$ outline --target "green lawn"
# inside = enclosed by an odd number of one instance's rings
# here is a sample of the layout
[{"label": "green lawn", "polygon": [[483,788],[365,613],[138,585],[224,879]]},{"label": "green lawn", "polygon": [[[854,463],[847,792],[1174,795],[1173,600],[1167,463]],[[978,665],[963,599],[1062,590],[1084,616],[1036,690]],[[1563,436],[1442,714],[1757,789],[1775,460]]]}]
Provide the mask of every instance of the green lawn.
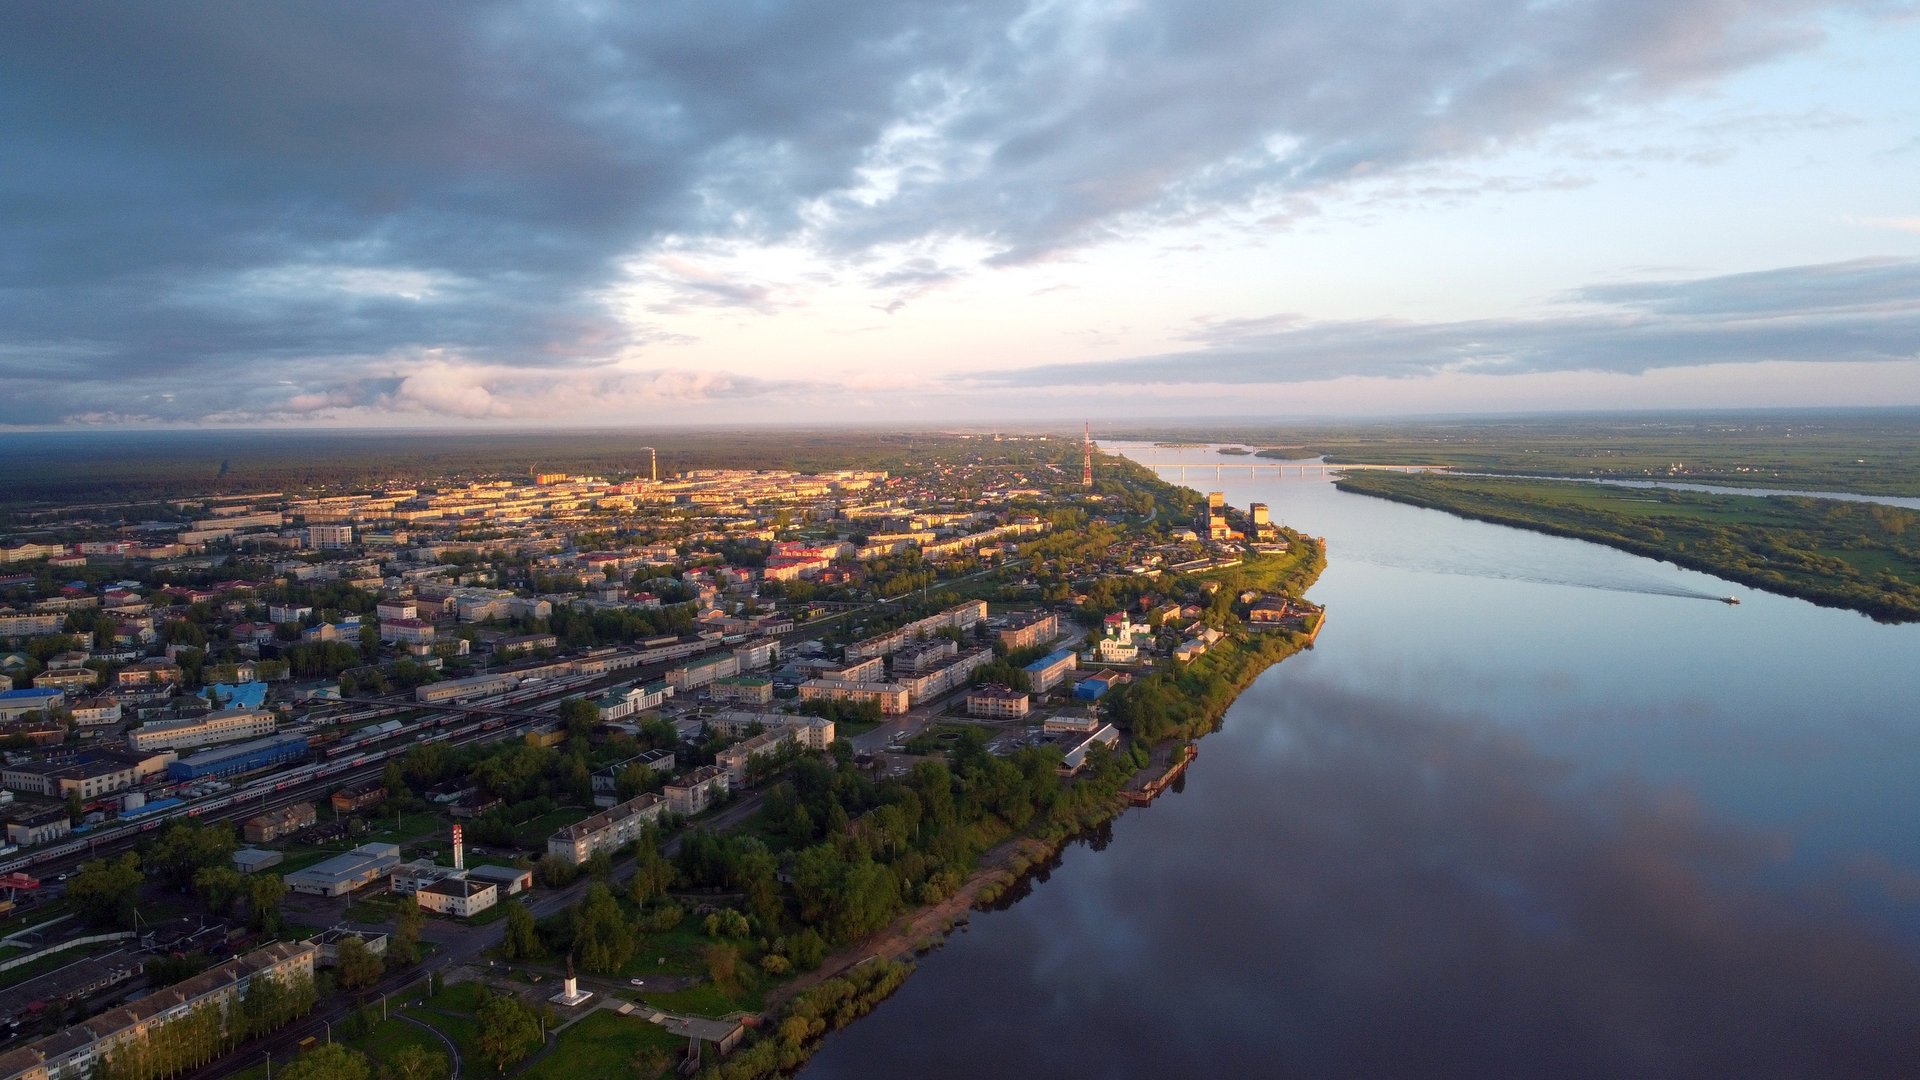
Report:
[{"label": "green lawn", "polygon": [[634,1056],[644,1048],[657,1048],[660,1061],[668,1063],[657,1075],[669,1075],[677,1054],[684,1048],[684,1041],[661,1027],[634,1016],[622,1016],[601,1009],[568,1028],[560,1035],[554,1050],[522,1074],[528,1080],[626,1080],[641,1075],[634,1070]]},{"label": "green lawn", "polygon": [[682,1013],[717,1018],[740,1012],[758,1012],[764,1007],[764,990],[758,987],[745,991],[737,997],[731,997],[711,983],[703,983],[687,989],[668,993],[642,993],[642,999],[648,1004],[670,1013]]},{"label": "green lawn", "polygon": [[376,1024],[371,1033],[361,1038],[342,1041],[366,1053],[377,1062],[388,1061],[400,1049],[412,1045],[445,1056],[446,1048],[437,1038],[416,1026],[397,1019],[389,1019]]},{"label": "green lawn", "polygon": [[478,983],[462,983],[444,988],[441,992],[426,1000],[424,1008],[406,1007],[403,1011],[407,1015],[431,1025],[451,1038],[458,1047],[464,1063],[470,1062],[476,1076],[492,1071],[484,1066],[477,1046],[478,1026],[474,1018],[480,987]]},{"label": "green lawn", "polygon": [[89,957],[111,952],[122,946],[123,942],[116,941],[87,946],[80,946],[60,951],[0,973],[0,986],[13,986]]},{"label": "green lawn", "polygon": [[418,811],[399,815],[397,823],[393,815],[385,815],[369,819],[369,824],[373,830],[362,842],[399,843],[447,830],[446,820],[438,812]]},{"label": "green lawn", "polygon": [[644,932],[634,957],[617,975],[623,979],[637,976],[664,975],[705,975],[707,967],[701,950],[712,941],[701,932],[698,919],[690,914],[675,929],[664,933]]},{"label": "green lawn", "polygon": [[547,840],[558,829],[575,823],[590,815],[594,811],[584,807],[564,807],[531,819],[516,828],[516,840],[519,847],[544,851]]}]

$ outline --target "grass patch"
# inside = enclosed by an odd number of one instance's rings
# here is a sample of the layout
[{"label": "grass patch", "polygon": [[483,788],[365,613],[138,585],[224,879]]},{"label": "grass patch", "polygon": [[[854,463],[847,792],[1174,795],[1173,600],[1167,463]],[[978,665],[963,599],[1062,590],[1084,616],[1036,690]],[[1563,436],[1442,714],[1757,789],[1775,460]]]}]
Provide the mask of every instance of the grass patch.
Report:
[{"label": "grass patch", "polygon": [[398,819],[383,816],[369,819],[368,823],[374,830],[361,842],[376,842],[397,843],[436,833],[444,828],[443,819],[440,814],[426,811],[418,811],[399,815]]},{"label": "grass patch", "polygon": [[592,809],[581,807],[563,807],[531,819],[517,826],[515,835],[518,847],[544,850],[548,838],[562,827],[576,823],[593,813]]},{"label": "grass patch", "polygon": [[103,955],[121,948],[124,943],[116,941],[76,947],[51,954],[0,973],[0,987],[10,987],[92,956]]},{"label": "grass patch", "polygon": [[431,1034],[399,1019],[388,1019],[376,1023],[369,1034],[346,1042],[351,1046],[367,1054],[377,1062],[389,1061],[400,1050],[408,1046],[416,1046],[444,1057],[447,1052],[445,1046]]},{"label": "grass patch", "polygon": [[714,1018],[720,1018],[736,1012],[758,1012],[764,1005],[764,991],[757,988],[743,992],[737,997],[729,995],[713,983],[703,983],[684,990],[656,994],[652,993],[643,994],[643,1000],[650,1005],[668,1012],[685,1013]]},{"label": "grass patch", "polygon": [[349,921],[364,923],[385,923],[393,920],[402,900],[411,901],[408,897],[383,896],[357,900],[350,904],[346,912],[346,917]]},{"label": "grass patch", "polygon": [[[631,1077],[668,1075],[685,1041],[659,1026],[633,1016],[623,1016],[603,1010],[594,1012],[562,1032],[553,1051],[522,1074],[528,1080],[627,1080]],[[634,1070],[635,1055],[650,1047],[658,1051],[658,1059],[666,1064],[658,1073],[641,1074]]]},{"label": "grass patch", "polygon": [[66,899],[62,899],[41,904],[20,915],[0,923],[0,936],[9,935],[72,913],[72,909]]},{"label": "grass patch", "polygon": [[620,978],[643,977],[655,975],[704,975],[708,969],[701,950],[713,941],[701,932],[698,919],[689,913],[676,929],[663,933],[644,932],[633,959],[616,974]]}]

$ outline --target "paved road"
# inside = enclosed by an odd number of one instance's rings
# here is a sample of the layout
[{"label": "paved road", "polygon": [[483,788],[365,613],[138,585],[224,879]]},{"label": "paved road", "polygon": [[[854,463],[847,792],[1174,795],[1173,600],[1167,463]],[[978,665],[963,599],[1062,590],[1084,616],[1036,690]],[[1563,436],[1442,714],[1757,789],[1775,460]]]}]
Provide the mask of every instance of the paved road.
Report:
[{"label": "paved road", "polygon": [[403,1022],[416,1026],[431,1033],[445,1045],[450,1056],[450,1080],[460,1080],[462,1073],[462,1062],[457,1045],[443,1032],[429,1024],[405,1014],[395,1013],[394,1015]]}]

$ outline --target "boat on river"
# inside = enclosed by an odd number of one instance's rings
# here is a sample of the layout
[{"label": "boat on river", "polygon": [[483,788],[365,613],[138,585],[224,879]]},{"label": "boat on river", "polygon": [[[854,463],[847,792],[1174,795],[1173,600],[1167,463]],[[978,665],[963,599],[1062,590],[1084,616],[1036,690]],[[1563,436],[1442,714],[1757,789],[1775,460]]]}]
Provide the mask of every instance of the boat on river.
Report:
[{"label": "boat on river", "polygon": [[1740,599],[1736,596],[1727,596],[1722,599],[1722,602],[1727,604],[1736,606],[1740,604]]}]

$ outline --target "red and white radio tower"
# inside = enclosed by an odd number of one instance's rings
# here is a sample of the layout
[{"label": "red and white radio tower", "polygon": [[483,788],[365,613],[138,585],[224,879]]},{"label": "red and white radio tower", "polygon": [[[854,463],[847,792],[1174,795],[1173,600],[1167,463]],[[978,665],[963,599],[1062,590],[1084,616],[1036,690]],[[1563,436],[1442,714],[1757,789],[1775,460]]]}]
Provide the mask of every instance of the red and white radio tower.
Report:
[{"label": "red and white radio tower", "polygon": [[1092,458],[1092,446],[1090,436],[1090,424],[1083,422],[1083,475],[1082,479],[1083,487],[1090,489],[1093,485]]}]

